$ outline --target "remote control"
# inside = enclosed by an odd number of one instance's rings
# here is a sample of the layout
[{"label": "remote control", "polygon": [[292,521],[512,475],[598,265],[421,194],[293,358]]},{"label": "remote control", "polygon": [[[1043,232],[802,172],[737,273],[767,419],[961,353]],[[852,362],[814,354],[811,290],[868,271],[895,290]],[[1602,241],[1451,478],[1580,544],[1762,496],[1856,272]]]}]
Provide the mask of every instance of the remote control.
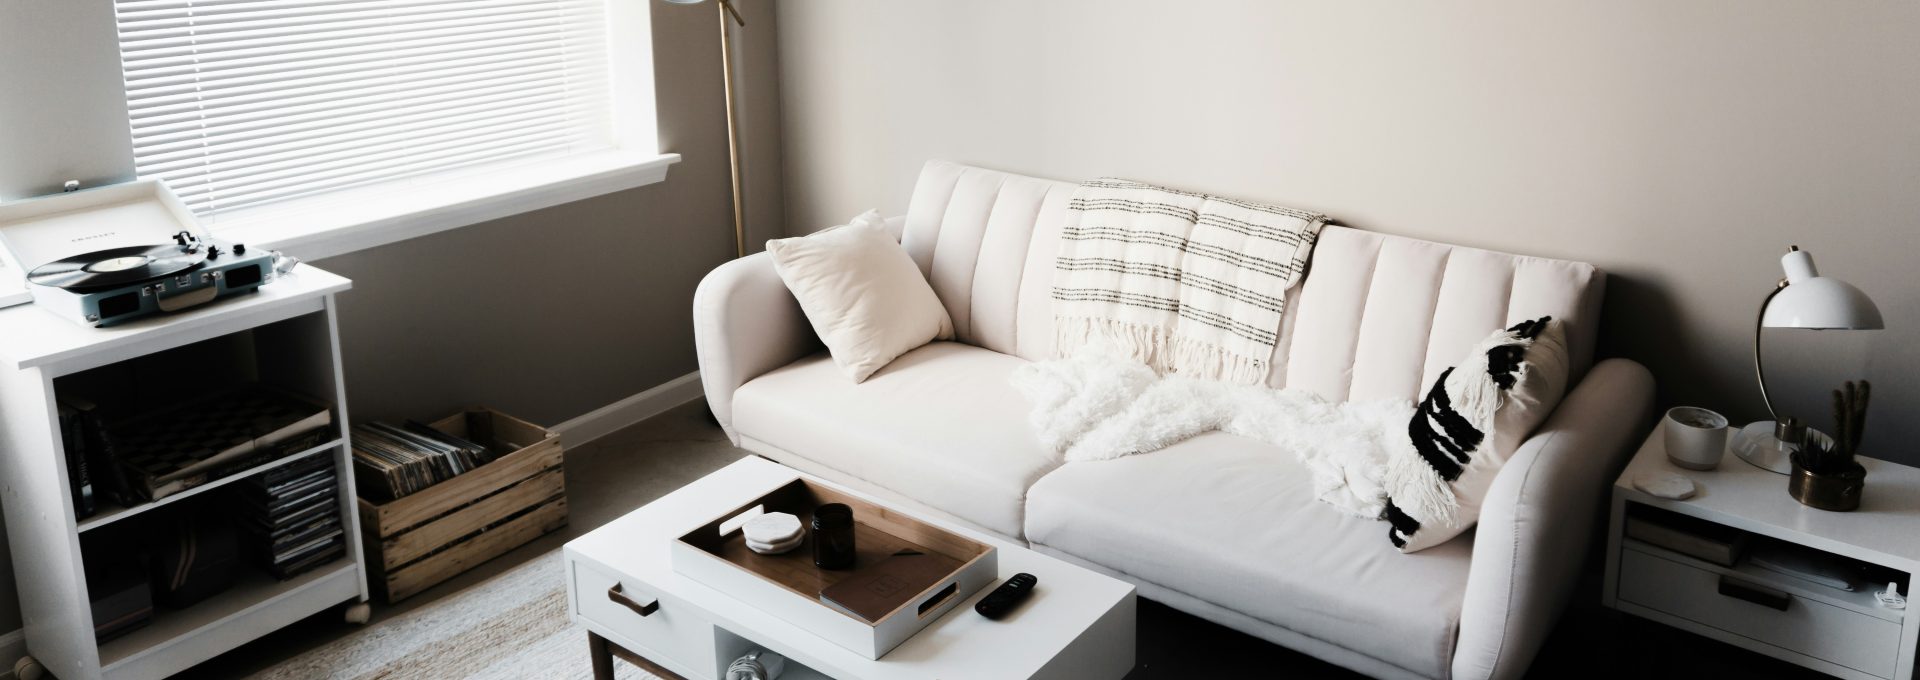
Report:
[{"label": "remote control", "polygon": [[991,620],[999,620],[1031,595],[1033,587],[1037,584],[1037,578],[1031,574],[1022,572],[1013,576],[977,603],[975,607],[976,612]]}]

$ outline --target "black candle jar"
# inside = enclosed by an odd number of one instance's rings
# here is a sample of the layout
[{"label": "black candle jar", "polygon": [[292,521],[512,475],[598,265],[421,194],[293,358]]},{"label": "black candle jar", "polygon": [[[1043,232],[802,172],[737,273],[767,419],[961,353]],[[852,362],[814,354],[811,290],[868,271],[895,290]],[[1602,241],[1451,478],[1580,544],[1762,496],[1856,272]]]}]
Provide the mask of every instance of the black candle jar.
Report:
[{"label": "black candle jar", "polygon": [[816,508],[811,521],[814,564],[821,569],[840,570],[853,568],[855,560],[855,535],[852,509],[845,504],[829,503]]}]

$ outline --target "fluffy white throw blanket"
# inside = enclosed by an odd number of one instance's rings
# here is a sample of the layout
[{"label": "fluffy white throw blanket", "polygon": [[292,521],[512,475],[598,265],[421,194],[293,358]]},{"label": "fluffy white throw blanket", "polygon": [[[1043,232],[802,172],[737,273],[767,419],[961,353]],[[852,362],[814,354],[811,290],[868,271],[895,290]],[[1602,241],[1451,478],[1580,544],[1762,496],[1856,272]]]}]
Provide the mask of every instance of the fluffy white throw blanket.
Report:
[{"label": "fluffy white throw blanket", "polygon": [[1343,511],[1370,519],[1380,518],[1386,505],[1388,462],[1394,458],[1412,455],[1406,432],[1415,407],[1406,399],[1332,403],[1308,392],[1218,382],[1181,375],[1162,377],[1118,348],[1096,343],[1065,359],[1027,364],[1014,371],[1011,383],[1033,403],[1031,423],[1043,443],[1064,454],[1067,461],[1094,461],[1153,451],[1210,431],[1223,431],[1264,442],[1295,454],[1312,472],[1315,496]]},{"label": "fluffy white throw blanket", "polygon": [[1284,310],[1286,292],[1300,281],[1325,216],[1316,213],[1176,190],[1104,177],[1084,183],[1073,193],[1058,252],[1052,292],[1057,356],[1067,356],[1093,341],[1105,342],[1161,372],[1253,384],[1265,382]]}]

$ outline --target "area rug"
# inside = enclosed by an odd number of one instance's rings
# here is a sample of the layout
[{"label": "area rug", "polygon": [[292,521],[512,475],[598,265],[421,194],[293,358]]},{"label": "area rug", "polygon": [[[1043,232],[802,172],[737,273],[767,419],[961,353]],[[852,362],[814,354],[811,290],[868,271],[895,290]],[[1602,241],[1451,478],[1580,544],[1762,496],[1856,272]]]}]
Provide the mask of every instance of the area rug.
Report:
[{"label": "area rug", "polygon": [[[519,680],[527,678],[592,679],[586,631],[568,621],[562,554],[557,550],[459,592],[304,653],[252,678],[259,680],[302,680],[321,678],[343,680],[478,679]],[[616,659],[617,677],[623,680],[649,679],[655,677]]]}]

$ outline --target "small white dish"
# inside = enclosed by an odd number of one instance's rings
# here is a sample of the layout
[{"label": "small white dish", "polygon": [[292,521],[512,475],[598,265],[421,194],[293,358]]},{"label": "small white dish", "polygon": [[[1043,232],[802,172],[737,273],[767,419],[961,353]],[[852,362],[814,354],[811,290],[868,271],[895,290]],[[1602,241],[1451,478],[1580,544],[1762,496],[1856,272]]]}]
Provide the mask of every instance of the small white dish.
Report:
[{"label": "small white dish", "polygon": [[1644,473],[1634,477],[1633,486],[1642,491],[1659,498],[1674,500],[1685,500],[1695,495],[1698,489],[1697,484],[1690,478],[1680,474],[1664,473]]}]

